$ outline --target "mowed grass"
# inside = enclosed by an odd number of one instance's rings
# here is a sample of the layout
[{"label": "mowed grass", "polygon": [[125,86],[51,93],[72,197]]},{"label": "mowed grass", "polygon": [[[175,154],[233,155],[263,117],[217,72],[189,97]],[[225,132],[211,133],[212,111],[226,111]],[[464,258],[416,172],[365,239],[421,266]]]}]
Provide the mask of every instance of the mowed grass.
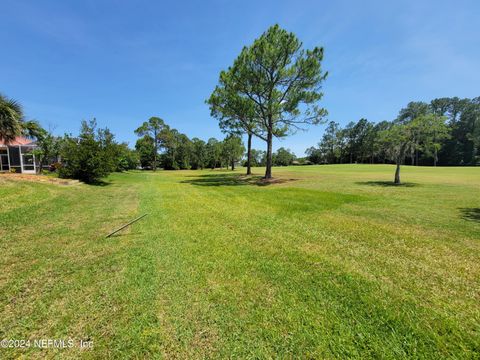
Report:
[{"label": "mowed grass", "polygon": [[[318,166],[274,168],[274,175],[282,181],[266,186],[238,171],[181,171],[135,172],[111,175],[106,186],[62,186],[0,181],[0,339],[68,339],[93,341],[94,349],[0,349],[0,358],[28,357],[37,358],[60,356],[68,358],[306,358],[480,358],[480,168],[402,168],[403,186],[391,186],[394,167],[385,165]],[[150,215],[111,238],[105,239],[106,233],[142,213]],[[254,169],[255,174],[261,176],[263,169]]]}]

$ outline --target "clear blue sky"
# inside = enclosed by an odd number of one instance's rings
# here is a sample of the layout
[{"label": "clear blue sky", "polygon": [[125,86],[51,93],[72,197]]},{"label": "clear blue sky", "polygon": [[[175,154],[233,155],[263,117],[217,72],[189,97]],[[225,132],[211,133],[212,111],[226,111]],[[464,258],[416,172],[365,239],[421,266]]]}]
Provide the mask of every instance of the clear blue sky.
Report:
[{"label": "clear blue sky", "polygon": [[[330,113],[329,118],[343,124],[364,117],[372,121],[392,120],[401,107],[413,100],[426,100],[446,96],[472,97],[480,95],[480,1],[215,1],[109,1],[93,0],[41,1],[3,0],[0,9],[0,92],[21,101],[28,117],[37,119],[46,127],[53,127],[55,133],[78,132],[80,120],[96,117],[100,126],[108,126],[120,140],[134,144],[136,138],[133,131],[140,123],[154,115],[162,117],[167,123],[192,137],[208,138],[222,136],[204,101],[212,91],[218,79],[218,72],[230,65],[243,46],[249,44],[272,24],[276,23],[297,34],[307,48],[320,45],[325,47],[324,67],[330,74],[325,84],[323,104]],[[317,143],[325,126],[318,126],[275,143],[275,148],[285,146],[301,156],[306,148]],[[264,148],[263,143],[257,142],[255,147]]]}]

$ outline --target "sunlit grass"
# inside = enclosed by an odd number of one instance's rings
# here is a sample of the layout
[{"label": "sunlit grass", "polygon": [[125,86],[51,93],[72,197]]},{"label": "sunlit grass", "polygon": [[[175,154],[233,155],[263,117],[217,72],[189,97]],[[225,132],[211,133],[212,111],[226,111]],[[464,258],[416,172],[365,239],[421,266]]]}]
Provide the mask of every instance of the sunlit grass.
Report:
[{"label": "sunlit grass", "polygon": [[[283,357],[322,358],[370,357],[391,358],[465,358],[478,356],[480,345],[480,168],[401,168],[405,186],[391,186],[393,166],[340,165],[276,168],[273,175],[282,181],[268,186],[258,181],[263,169],[254,169],[254,179],[242,176],[243,168],[235,172],[217,171],[137,172],[111,175],[108,186],[61,187],[54,185],[10,182],[0,183],[0,228],[2,256],[0,262],[0,339],[54,338],[92,339],[95,349],[0,349],[0,357],[63,355],[96,358],[157,356],[184,358],[226,357],[255,358]],[[117,235],[105,240],[108,231],[145,212],[150,215]]]}]

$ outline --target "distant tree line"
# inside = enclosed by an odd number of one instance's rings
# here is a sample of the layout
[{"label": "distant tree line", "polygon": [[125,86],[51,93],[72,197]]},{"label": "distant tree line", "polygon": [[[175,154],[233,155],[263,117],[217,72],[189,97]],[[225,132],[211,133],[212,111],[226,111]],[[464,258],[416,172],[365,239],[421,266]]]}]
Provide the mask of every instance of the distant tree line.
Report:
[{"label": "distant tree line", "polygon": [[137,141],[135,146],[142,168],[155,170],[160,167],[167,170],[217,168],[229,167],[233,170],[243,157],[245,150],[241,137],[234,134],[229,134],[226,138],[220,141],[212,137],[206,142],[198,138],[191,139],[186,135],[171,127],[158,117],[152,117],[141,125],[135,132],[140,137]]},{"label": "distant tree line", "polygon": [[361,163],[377,163],[398,162],[413,165],[478,165],[480,161],[480,97],[472,99],[460,99],[455,97],[434,99],[430,103],[420,102],[412,102],[402,109],[395,120],[374,123],[362,118],[356,122],[351,122],[343,128],[336,122],[329,122],[322,138],[317,147],[311,147],[305,151],[310,162],[318,164]]},{"label": "distant tree line", "polygon": [[[112,172],[134,169],[140,166],[147,169],[196,169],[229,167],[233,170],[244,159],[245,149],[241,136],[246,133],[248,137],[247,157],[243,164],[249,169],[253,166],[287,166],[293,164],[396,163],[395,183],[400,183],[400,166],[405,163],[413,165],[480,165],[480,97],[471,99],[443,98],[433,100],[429,103],[412,102],[402,109],[395,120],[376,123],[363,119],[350,123],[344,128],[334,121],[329,123],[319,144],[306,150],[307,159],[299,159],[288,149],[280,148],[275,152],[263,151],[251,148],[251,136],[248,132],[248,126],[239,124],[236,119],[222,112],[216,114],[226,135],[223,140],[211,138],[206,142],[198,138],[191,138],[166,124],[161,118],[153,117],[143,123],[135,132],[139,137],[133,150],[129,148],[127,143],[118,143],[108,128],[99,129],[95,120],[83,121],[78,136],[68,134],[58,137],[43,129],[38,122],[25,120],[20,103],[0,95],[0,140],[8,143],[20,134],[36,140],[35,156],[40,162],[39,170],[52,163],[52,159],[60,160],[53,164],[61,177],[79,179],[92,184]],[[211,105],[213,114],[220,110],[214,96]],[[260,131],[257,127],[250,131]]]},{"label": "distant tree line", "polygon": [[[300,158],[298,162],[296,155],[288,149],[281,147],[277,151],[272,153],[272,166],[288,166],[296,164],[303,164]],[[261,150],[253,149],[251,151],[251,167],[266,167],[266,152]],[[244,161],[244,166],[247,167],[247,160]]]},{"label": "distant tree line", "polygon": [[[156,117],[152,117],[141,125],[135,132],[140,137],[137,141],[135,147],[142,168],[155,170],[160,167],[166,170],[199,169],[231,168],[233,171],[238,163],[247,166],[248,160],[243,161],[246,150],[240,134],[234,132],[228,133],[222,141],[212,137],[207,142],[196,137],[191,139],[165,123],[163,119]],[[272,165],[277,166],[285,166],[292,165],[297,158],[289,149],[279,148],[272,156]],[[265,151],[250,149],[250,167],[266,166],[267,156]]]}]

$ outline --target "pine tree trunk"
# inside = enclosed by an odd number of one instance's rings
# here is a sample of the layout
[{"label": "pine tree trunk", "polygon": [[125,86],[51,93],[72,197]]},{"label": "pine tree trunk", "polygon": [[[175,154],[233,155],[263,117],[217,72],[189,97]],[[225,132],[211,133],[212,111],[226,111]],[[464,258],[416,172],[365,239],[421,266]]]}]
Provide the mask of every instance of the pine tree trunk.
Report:
[{"label": "pine tree trunk", "polygon": [[154,158],[153,171],[156,171],[157,161],[158,144],[157,141],[157,133],[158,132],[154,131],[154,151],[155,149]]},{"label": "pine tree trunk", "polygon": [[272,177],[272,146],[273,136],[271,131],[269,131],[267,137],[267,147],[266,162],[266,166],[265,179],[271,179]]},{"label": "pine tree trunk", "polygon": [[400,178],[400,160],[397,160],[396,167],[394,183],[396,184],[400,184],[401,183]]},{"label": "pine tree trunk", "polygon": [[248,133],[247,152],[247,171],[246,175],[251,175],[251,152],[252,134],[250,133]]}]

